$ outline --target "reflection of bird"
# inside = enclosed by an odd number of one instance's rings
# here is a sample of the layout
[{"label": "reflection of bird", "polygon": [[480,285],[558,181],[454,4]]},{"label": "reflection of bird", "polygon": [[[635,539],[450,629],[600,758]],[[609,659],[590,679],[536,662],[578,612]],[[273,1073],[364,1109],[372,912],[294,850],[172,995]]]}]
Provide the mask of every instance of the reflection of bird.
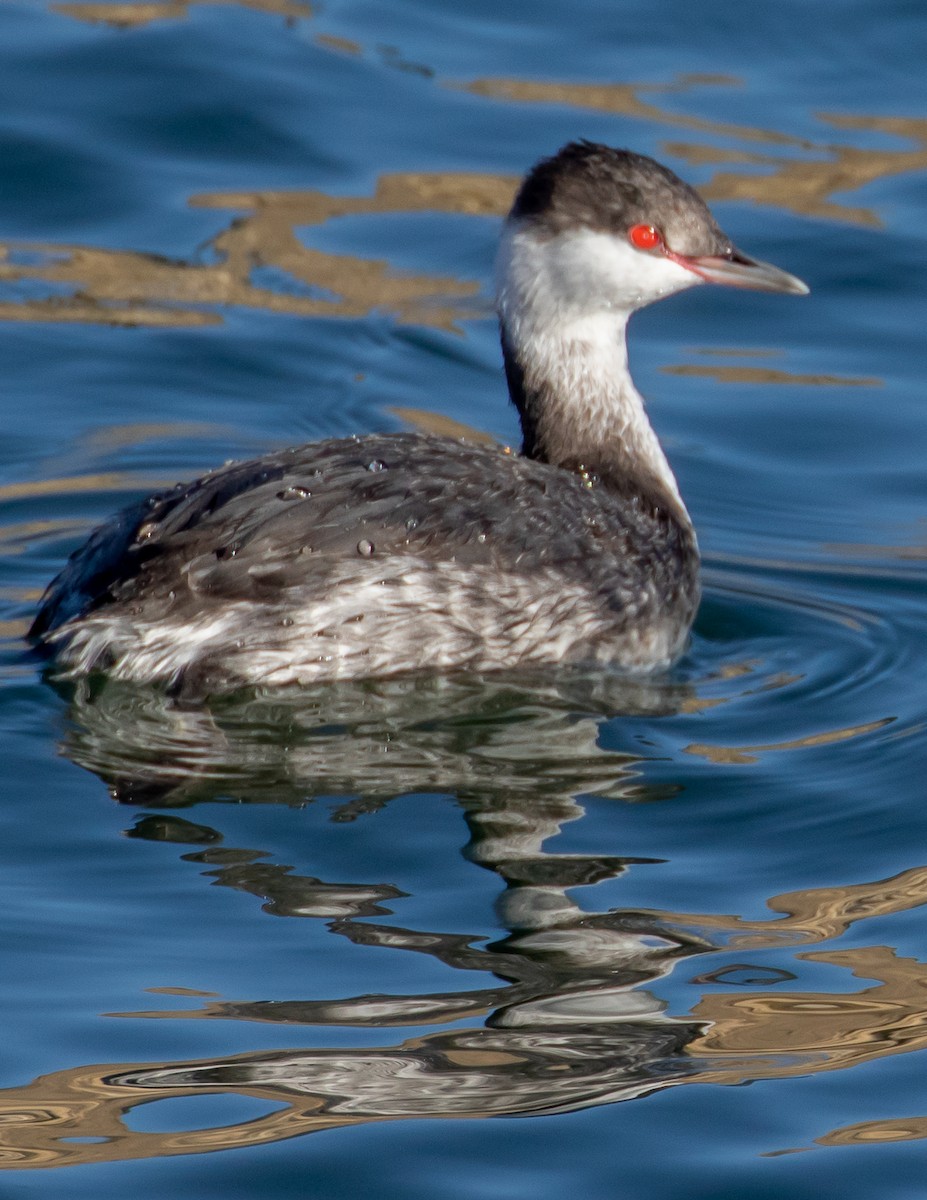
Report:
[{"label": "reflection of bird", "polygon": [[72,674],[100,668],[122,678],[164,682],[202,693],[247,683],[278,683],[373,675],[420,668],[505,667],[534,662],[582,661],[642,670],[669,663],[684,642],[698,599],[696,538],[673,477],[628,372],[624,329],[631,313],[649,302],[702,281],[803,294],[800,280],[737,252],[694,191],[653,159],[584,142],[569,145],[528,173],[504,227],[498,261],[498,302],[507,379],[524,434],[523,455],[420,435],[383,435],[316,443],[226,467],[137,504],[94,533],[50,587],[33,628]]}]

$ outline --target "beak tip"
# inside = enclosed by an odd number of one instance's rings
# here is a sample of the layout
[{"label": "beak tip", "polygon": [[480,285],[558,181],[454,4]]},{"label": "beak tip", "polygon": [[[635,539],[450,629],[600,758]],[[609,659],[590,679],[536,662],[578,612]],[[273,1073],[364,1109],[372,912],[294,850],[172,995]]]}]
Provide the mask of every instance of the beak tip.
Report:
[{"label": "beak tip", "polygon": [[781,272],[781,285],[779,289],[784,293],[801,296],[810,294],[811,289],[803,280],[789,273]]}]

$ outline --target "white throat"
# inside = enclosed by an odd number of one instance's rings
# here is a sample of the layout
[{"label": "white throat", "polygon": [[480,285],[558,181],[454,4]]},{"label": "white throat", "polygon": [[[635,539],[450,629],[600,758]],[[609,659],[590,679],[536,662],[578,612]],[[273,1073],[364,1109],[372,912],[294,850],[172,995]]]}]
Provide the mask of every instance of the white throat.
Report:
[{"label": "white throat", "polygon": [[539,398],[538,427],[557,432],[558,445],[574,447],[574,460],[614,453],[622,462],[653,478],[682,507],[676,481],[646,414],[643,400],[633,384],[628,365],[625,329],[631,313],[648,302],[698,282],[697,277],[670,261],[641,254],[615,236],[584,229],[546,239],[518,221],[507,222],[497,260],[497,302],[504,338],[524,374],[525,392]]}]

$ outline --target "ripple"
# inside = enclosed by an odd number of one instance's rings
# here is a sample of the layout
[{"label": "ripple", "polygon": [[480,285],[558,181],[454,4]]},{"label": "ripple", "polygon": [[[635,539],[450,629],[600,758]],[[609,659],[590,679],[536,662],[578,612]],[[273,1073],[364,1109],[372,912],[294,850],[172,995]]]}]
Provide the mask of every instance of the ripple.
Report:
[{"label": "ripple", "polygon": [[[779,686],[778,679],[786,678],[789,684],[800,682],[819,697],[833,691],[875,682],[896,672],[903,654],[903,643],[896,626],[880,614],[857,603],[838,600],[813,587],[815,579],[771,585],[765,580],[715,571],[706,572],[706,592],[694,630],[689,662],[706,678],[719,669],[731,675],[731,661],[745,665],[754,682],[751,691]],[[725,659],[720,669],[718,657]]]},{"label": "ripple", "polygon": [[809,749],[873,735],[892,724],[915,725],[916,709],[905,676],[916,668],[902,629],[893,621],[857,602],[857,596],[838,597],[822,578],[798,572],[798,579],[779,574],[774,582],[761,575],[713,570],[706,573],[708,586],[693,634],[691,650],[682,666],[697,695],[687,708],[698,713],[725,708],[718,741],[693,740],[680,749],[716,763],[750,764],[767,752]]}]

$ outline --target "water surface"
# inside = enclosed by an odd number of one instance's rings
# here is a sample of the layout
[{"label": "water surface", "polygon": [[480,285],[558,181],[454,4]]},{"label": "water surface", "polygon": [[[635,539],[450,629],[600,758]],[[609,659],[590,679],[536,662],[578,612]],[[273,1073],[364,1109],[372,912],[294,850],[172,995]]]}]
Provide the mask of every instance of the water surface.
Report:
[{"label": "water surface", "polygon": [[[927,16],[903,2],[767,6],[605,3],[507,8],[481,3],[12,3],[0,10],[0,366],[0,688],[4,768],[2,905],[4,1066],[0,1081],[0,1191],[12,1197],[508,1197],[914,1197],[922,1193],[925,1015],[925,551],[927,410],[922,397]],[[514,442],[488,288],[495,235],[519,175],[535,158],[580,135],[653,153],[698,185],[738,245],[809,280],[807,301],[699,288],[638,316],[632,328],[632,364],[701,535],[707,592],[688,654],[668,676],[642,685],[576,672],[369,682],[187,706],[123,685],[50,686],[21,641],[43,586],[94,524],[125,502],[224,460],[315,437],[415,426]]]}]

